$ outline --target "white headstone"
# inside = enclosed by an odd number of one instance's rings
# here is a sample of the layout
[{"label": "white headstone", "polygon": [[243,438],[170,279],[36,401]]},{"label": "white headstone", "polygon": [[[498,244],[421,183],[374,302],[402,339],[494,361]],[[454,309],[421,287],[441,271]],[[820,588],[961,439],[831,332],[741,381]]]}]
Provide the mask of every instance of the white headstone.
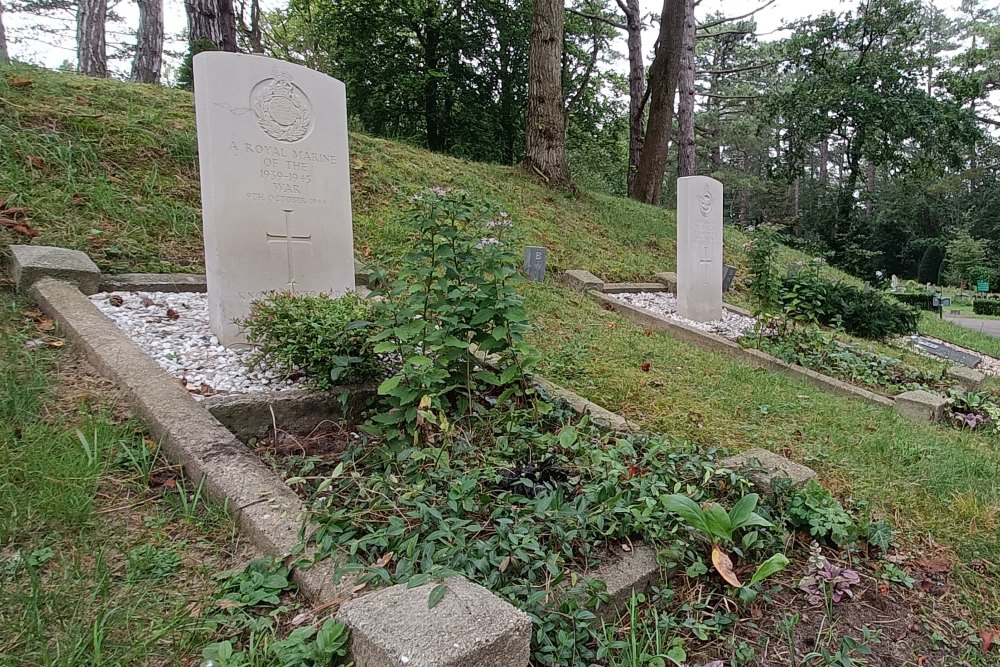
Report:
[{"label": "white headstone", "polygon": [[220,52],[203,52],[194,57],[195,96],[200,169],[207,287],[212,329],[225,345],[243,342],[233,321],[246,315],[251,301],[267,291],[293,290],[297,292],[340,294],[355,288],[345,84],[308,68],[260,56]]},{"label": "white headstone", "polygon": [[679,178],[677,184],[677,281],[678,315],[699,322],[715,321],[722,319],[723,265],[723,232],[722,221],[723,191],[722,184],[714,179],[702,176]]}]

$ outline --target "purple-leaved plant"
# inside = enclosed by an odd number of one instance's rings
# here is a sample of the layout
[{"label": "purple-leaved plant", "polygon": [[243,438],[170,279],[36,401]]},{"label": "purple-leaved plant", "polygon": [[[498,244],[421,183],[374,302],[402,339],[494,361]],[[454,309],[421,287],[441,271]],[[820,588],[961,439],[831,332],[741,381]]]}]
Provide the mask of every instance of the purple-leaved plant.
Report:
[{"label": "purple-leaved plant", "polygon": [[818,544],[814,543],[811,548],[810,568],[799,584],[799,589],[808,594],[809,603],[815,605],[823,603],[828,595],[833,603],[839,603],[846,597],[853,598],[851,587],[860,583],[860,575],[854,570],[835,565],[822,555]]}]

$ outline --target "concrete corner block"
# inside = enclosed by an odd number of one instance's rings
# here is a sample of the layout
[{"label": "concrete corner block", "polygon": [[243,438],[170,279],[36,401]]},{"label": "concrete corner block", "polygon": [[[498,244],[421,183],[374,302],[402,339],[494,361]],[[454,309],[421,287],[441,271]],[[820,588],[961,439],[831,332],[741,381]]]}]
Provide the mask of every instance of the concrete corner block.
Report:
[{"label": "concrete corner block", "polygon": [[92,294],[99,291],[101,272],[91,259],[81,251],[58,247],[25,245],[10,245],[12,257],[12,275],[18,291],[24,293],[38,280],[44,277],[49,277],[74,283],[85,294]]},{"label": "concrete corner block", "polygon": [[773,483],[776,479],[783,478],[790,479],[793,485],[803,484],[808,481],[818,479],[817,473],[810,468],[764,449],[756,448],[727,458],[720,461],[720,465],[727,468],[735,469],[755,467],[763,469],[749,472],[748,477],[763,493],[770,493],[773,489]]},{"label": "concrete corner block", "polygon": [[675,272],[662,272],[654,274],[654,280],[666,287],[667,291],[676,294],[677,290],[677,277]]},{"label": "concrete corner block", "polygon": [[435,607],[428,608],[428,598],[438,583],[432,582],[414,588],[398,585],[376,591],[343,604],[336,617],[351,629],[350,653],[356,667],[524,667],[529,664],[532,622],[529,616],[484,588],[461,577],[450,577],[444,582],[448,590]]},{"label": "concrete corner block", "polygon": [[965,391],[980,391],[985,380],[985,375],[981,372],[965,366],[960,365],[956,365],[948,368],[946,372],[946,376],[951,379],[956,381]]},{"label": "concrete corner block", "polygon": [[127,291],[140,292],[201,293],[208,291],[205,274],[140,274],[134,273],[103,276],[100,282],[100,292]]},{"label": "concrete corner block", "polygon": [[604,281],[585,270],[569,270],[560,275],[560,281],[572,290],[586,293],[587,291],[595,290],[600,292],[604,292]]},{"label": "concrete corner block", "polygon": [[937,394],[924,390],[916,390],[903,393],[895,397],[895,408],[904,417],[913,421],[922,422],[935,422],[943,419],[947,403],[947,399]]},{"label": "concrete corner block", "polygon": [[651,587],[660,577],[661,569],[657,563],[657,555],[655,550],[643,544],[635,544],[630,552],[620,552],[597,569],[587,574],[588,578],[600,580],[605,584],[607,593],[610,597],[610,602],[597,611],[598,617],[607,622],[614,622],[627,607],[633,593],[648,593]]}]

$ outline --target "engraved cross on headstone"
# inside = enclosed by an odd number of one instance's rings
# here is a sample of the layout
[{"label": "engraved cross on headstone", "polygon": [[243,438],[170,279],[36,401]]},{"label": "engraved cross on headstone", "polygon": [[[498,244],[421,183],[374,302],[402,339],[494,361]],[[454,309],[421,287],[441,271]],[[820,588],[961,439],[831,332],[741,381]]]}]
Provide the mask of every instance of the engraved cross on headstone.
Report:
[{"label": "engraved cross on headstone", "polygon": [[703,258],[699,260],[699,264],[702,270],[703,276],[703,284],[707,286],[709,283],[709,273],[711,269],[712,259],[708,246],[703,246]]},{"label": "engraved cross on headstone", "polygon": [[287,251],[288,277],[288,285],[289,289],[294,290],[295,283],[294,262],[292,243],[299,243],[310,244],[312,239],[312,235],[302,235],[296,236],[291,233],[291,215],[294,211],[285,209],[285,234],[281,235],[266,233],[267,243],[285,243]]}]

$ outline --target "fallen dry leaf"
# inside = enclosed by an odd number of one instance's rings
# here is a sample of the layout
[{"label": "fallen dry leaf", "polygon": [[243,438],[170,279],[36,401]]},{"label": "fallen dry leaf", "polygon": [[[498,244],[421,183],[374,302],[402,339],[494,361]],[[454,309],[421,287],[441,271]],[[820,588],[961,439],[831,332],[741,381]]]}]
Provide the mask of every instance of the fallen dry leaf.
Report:
[{"label": "fallen dry leaf", "polygon": [[606,325],[605,325],[607,329],[614,329],[616,325],[614,322],[608,321],[610,322],[606,322]]},{"label": "fallen dry leaf", "polygon": [[733,565],[730,557],[726,554],[717,546],[713,546],[712,555],[712,562],[715,569],[727,583],[736,588],[741,588],[742,586],[733,569]]},{"label": "fallen dry leaf", "polygon": [[27,156],[27,159],[31,167],[37,169],[43,169],[46,163],[43,157],[35,156]]},{"label": "fallen dry leaf", "polygon": [[171,489],[176,488],[176,482],[175,478],[168,478],[163,482],[163,486]]},{"label": "fallen dry leaf", "polygon": [[623,543],[620,545],[623,552],[631,552],[632,548],[630,544],[626,543]]},{"label": "fallen dry leaf", "polygon": [[178,122],[175,122],[171,124],[174,129],[181,130],[185,129],[186,126],[182,123]]},{"label": "fallen dry leaf", "polygon": [[82,105],[83,106],[91,106],[91,102],[82,96],[76,95],[75,98],[78,104]]},{"label": "fallen dry leaf", "polygon": [[168,308],[166,312],[166,316],[171,320],[175,320],[179,319],[180,315],[174,310],[170,308]]},{"label": "fallen dry leaf", "polygon": [[982,641],[982,649],[984,653],[989,653],[996,639],[1000,639],[1000,631],[992,630],[980,630],[979,635]]},{"label": "fallen dry leaf", "polygon": [[920,558],[913,561],[913,565],[927,571],[941,574],[948,573],[952,568],[952,563],[947,559],[940,557],[928,557],[926,558]]},{"label": "fallen dry leaf", "polygon": [[645,335],[650,336],[654,335],[654,330],[650,327],[647,326],[645,329]]},{"label": "fallen dry leaf", "polygon": [[71,205],[77,206],[81,206],[86,204],[86,199],[83,195],[78,193],[79,194],[74,194],[70,201]]},{"label": "fallen dry leaf", "polygon": [[22,222],[18,222],[10,221],[0,218],[0,226],[9,229],[13,232],[30,238],[34,238],[40,235],[40,232],[36,229]]},{"label": "fallen dry leaf", "polygon": [[28,213],[28,209],[21,207],[17,207],[9,208],[5,205],[0,208],[0,217],[15,219],[22,218]]},{"label": "fallen dry leaf", "polygon": [[109,182],[120,185],[124,183],[125,182],[121,179],[113,175],[109,174],[106,177]]},{"label": "fallen dry leaf", "polygon": [[123,305],[124,300],[122,296],[115,294],[113,294],[108,297],[108,301],[112,306],[119,307]]},{"label": "fallen dry leaf", "polygon": [[647,373],[651,371],[651,363],[649,362],[645,362],[641,364],[641,369],[642,371]]},{"label": "fallen dry leaf", "polygon": [[508,567],[509,567],[511,560],[509,555],[503,558],[498,568],[501,573],[505,572]]},{"label": "fallen dry leaf", "polygon": [[18,88],[25,88],[29,87],[33,85],[33,80],[21,77],[15,76],[11,76],[7,78],[8,83],[13,87]]},{"label": "fallen dry leaf", "polygon": [[394,556],[394,552],[390,551],[379,558],[375,562],[373,566],[383,568],[387,566]]},{"label": "fallen dry leaf", "polygon": [[203,382],[199,388],[198,393],[203,396],[212,396],[216,393],[213,387]]},{"label": "fallen dry leaf", "polygon": [[45,332],[53,331],[56,327],[55,323],[53,319],[48,317],[41,317],[36,320],[36,325],[39,330]]}]

